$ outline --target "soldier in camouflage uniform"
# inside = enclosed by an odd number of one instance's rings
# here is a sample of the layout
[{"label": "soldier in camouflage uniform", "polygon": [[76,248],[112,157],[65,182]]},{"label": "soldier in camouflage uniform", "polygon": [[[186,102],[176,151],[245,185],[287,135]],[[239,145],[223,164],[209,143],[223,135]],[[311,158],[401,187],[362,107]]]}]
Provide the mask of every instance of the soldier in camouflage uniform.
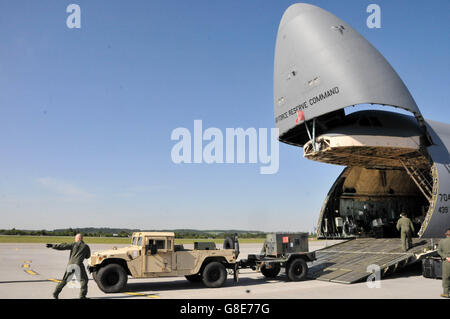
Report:
[{"label": "soldier in camouflage uniform", "polygon": [[449,298],[450,280],[450,228],[448,228],[446,234],[446,238],[441,240],[440,241],[438,245],[438,251],[439,255],[443,258],[442,267],[442,280],[443,294],[441,294],[441,297]]},{"label": "soldier in camouflage uniform", "polygon": [[53,294],[54,299],[58,299],[59,294],[63,288],[67,284],[67,280],[74,274],[80,282],[81,286],[80,295],[80,299],[86,298],[87,292],[88,277],[83,263],[84,259],[89,258],[91,253],[89,246],[82,241],[82,234],[76,234],[74,243],[69,244],[65,243],[59,244],[47,244],[47,248],[52,248],[58,250],[70,250],[70,256],[68,264],[62,280],[57,286]]},{"label": "soldier in camouflage uniform", "polygon": [[401,217],[398,221],[396,227],[399,232],[400,230],[401,236],[402,248],[405,252],[411,248],[412,246],[412,234],[415,232],[414,227],[410,219],[407,217],[405,212],[402,212]]}]

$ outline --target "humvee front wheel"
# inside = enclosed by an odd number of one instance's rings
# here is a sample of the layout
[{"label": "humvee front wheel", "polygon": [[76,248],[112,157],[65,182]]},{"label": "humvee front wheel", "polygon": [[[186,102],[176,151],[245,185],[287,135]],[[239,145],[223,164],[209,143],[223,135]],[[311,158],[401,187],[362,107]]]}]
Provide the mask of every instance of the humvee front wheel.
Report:
[{"label": "humvee front wheel", "polygon": [[96,277],[96,281],[99,287],[103,292],[108,293],[114,293],[119,292],[124,289],[127,283],[128,276],[126,272],[122,266],[118,264],[113,263],[103,267],[97,272]]},{"label": "humvee front wheel", "polygon": [[93,271],[92,274],[92,276],[95,282],[97,282],[97,271]]},{"label": "humvee front wheel", "polygon": [[211,263],[207,264],[203,271],[202,277],[202,281],[205,286],[211,288],[217,288],[223,286],[226,280],[227,276],[226,268],[225,267],[222,263],[218,262],[209,262]]}]

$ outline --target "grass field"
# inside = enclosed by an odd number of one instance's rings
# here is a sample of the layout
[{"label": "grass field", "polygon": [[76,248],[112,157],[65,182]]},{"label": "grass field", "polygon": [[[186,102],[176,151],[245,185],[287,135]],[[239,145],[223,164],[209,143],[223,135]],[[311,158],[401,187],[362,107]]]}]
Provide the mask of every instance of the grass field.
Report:
[{"label": "grass field", "polygon": [[[8,236],[0,235],[0,243],[68,243],[73,242],[74,238],[73,236]],[[131,243],[131,238],[103,237],[84,237],[83,241],[89,244],[127,244]],[[192,239],[176,239],[175,242],[177,244],[192,244],[196,241],[201,242],[209,241],[213,241],[217,244],[222,244],[225,239]],[[263,243],[265,239],[259,238],[257,239],[239,239],[239,243]]]}]

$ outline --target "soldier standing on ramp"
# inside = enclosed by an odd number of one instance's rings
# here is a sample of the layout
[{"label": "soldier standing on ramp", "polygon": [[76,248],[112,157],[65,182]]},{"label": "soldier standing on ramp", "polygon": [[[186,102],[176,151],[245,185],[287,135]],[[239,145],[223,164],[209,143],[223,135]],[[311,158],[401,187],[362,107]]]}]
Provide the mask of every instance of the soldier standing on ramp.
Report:
[{"label": "soldier standing on ramp", "polygon": [[439,241],[438,247],[438,251],[439,255],[443,258],[442,267],[442,280],[443,294],[440,295],[441,297],[450,298],[449,294],[450,284],[450,228],[448,228],[445,234],[446,238]]},{"label": "soldier standing on ramp", "polygon": [[407,217],[405,212],[401,212],[401,217],[398,221],[396,226],[397,230],[401,233],[402,248],[405,252],[408,250],[412,247],[412,235],[414,232],[414,227],[410,219]]},{"label": "soldier standing on ramp", "polygon": [[87,294],[88,277],[84,268],[83,260],[89,258],[91,253],[89,246],[82,241],[82,234],[76,234],[74,243],[69,244],[65,243],[59,244],[46,244],[47,248],[52,248],[58,250],[70,250],[70,256],[68,264],[62,280],[57,286],[53,294],[54,299],[58,299],[59,294],[66,284],[68,279],[74,274],[80,282],[81,286],[80,295],[80,299],[85,299]]}]

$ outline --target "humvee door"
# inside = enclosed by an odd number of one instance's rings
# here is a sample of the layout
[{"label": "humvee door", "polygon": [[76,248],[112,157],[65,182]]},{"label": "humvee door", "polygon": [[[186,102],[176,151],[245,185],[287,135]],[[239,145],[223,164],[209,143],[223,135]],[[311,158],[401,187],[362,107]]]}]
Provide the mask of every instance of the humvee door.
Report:
[{"label": "humvee door", "polygon": [[150,238],[146,237],[143,247],[143,260],[144,264],[143,267],[144,273],[152,273],[171,272],[172,270],[173,239],[166,238],[162,237],[154,237]]}]

